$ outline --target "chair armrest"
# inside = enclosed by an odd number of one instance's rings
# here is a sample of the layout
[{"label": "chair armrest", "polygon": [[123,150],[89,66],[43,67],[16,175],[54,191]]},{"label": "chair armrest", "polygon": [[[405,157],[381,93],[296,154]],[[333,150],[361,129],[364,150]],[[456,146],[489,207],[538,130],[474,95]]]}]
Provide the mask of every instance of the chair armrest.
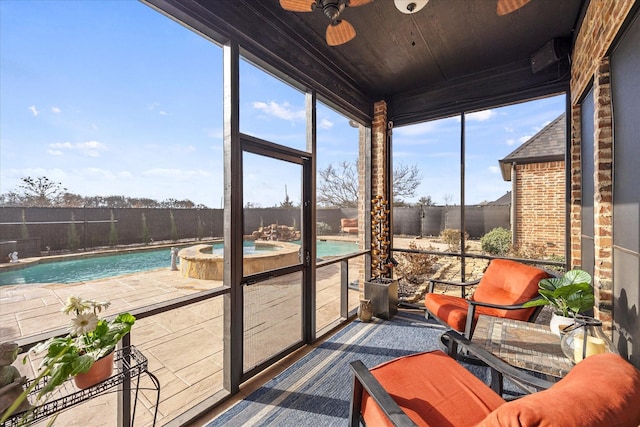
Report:
[{"label": "chair armrest", "polygon": [[436,283],[449,285],[460,286],[469,286],[476,285],[480,282],[480,278],[472,281],[466,282],[461,282],[449,281],[437,279],[429,279],[432,283]]},{"label": "chair armrest", "polygon": [[502,305],[484,302],[471,300],[468,300],[469,304],[477,306],[481,306],[485,307],[501,309],[510,310],[514,310],[528,308],[534,308],[532,307],[524,307],[525,302],[520,304],[510,305]]},{"label": "chair armrest", "polygon": [[463,346],[471,353],[490,367],[495,372],[508,377],[514,382],[524,389],[530,391],[535,391],[544,390],[552,386],[554,383],[534,376],[510,365],[487,351],[479,345],[466,338],[461,334],[454,330],[449,330],[444,333],[459,345]]},{"label": "chair armrest", "polygon": [[449,281],[437,279],[429,279],[430,283],[428,292],[433,294],[435,283],[440,284],[456,286],[461,288],[462,296],[464,299],[464,289],[469,286],[477,285],[480,281],[480,279],[475,280],[467,282],[461,282]]},{"label": "chair armrest", "polygon": [[351,368],[354,374],[354,384],[351,409],[350,426],[359,426],[359,422],[362,399],[362,388],[371,396],[394,426],[407,427],[412,427],[417,426],[402,410],[399,406],[359,359],[350,363]]}]

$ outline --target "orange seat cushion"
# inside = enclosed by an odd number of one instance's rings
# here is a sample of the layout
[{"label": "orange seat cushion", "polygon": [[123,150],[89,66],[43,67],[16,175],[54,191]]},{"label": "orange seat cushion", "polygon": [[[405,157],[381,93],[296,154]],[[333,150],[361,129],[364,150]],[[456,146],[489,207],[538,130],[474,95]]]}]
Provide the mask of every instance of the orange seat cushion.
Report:
[{"label": "orange seat cushion", "polygon": [[[495,409],[504,403],[503,399],[495,393],[486,385],[455,361],[440,350],[406,356],[382,364],[370,370],[384,388],[412,420],[420,426],[440,426],[473,425],[479,422]],[[372,398],[364,390],[361,412],[367,426],[388,426],[392,425]]]},{"label": "orange seat cushion", "polygon": [[[425,306],[429,311],[457,331],[464,332],[465,329],[469,303],[464,299],[454,296],[439,294],[427,294],[425,297]],[[480,314],[483,314],[498,317],[508,317],[503,315],[505,310],[500,310],[492,308],[477,306],[474,318],[474,324]],[[518,320],[527,320],[531,314],[533,309],[527,309],[525,310],[511,310],[513,311],[508,318],[514,318]]]},{"label": "orange seat cushion", "polygon": [[602,427],[619,426],[629,426],[634,427],[640,425],[640,371],[616,354],[600,354],[588,357],[578,364],[560,381],[548,389],[507,403],[499,407],[477,426],[485,427],[548,426]]},{"label": "orange seat cushion", "polygon": [[[541,279],[550,277],[548,273],[540,269],[510,260],[494,259],[489,265],[478,285],[472,299],[476,301],[502,305],[513,305],[523,303],[538,296],[538,284]],[[437,294],[426,294],[425,299],[425,306],[429,311],[454,329],[460,331],[465,331],[468,303],[465,299],[453,296]],[[527,321],[533,313],[535,308],[511,310],[489,308],[477,306],[476,315],[484,314],[492,316]]]}]

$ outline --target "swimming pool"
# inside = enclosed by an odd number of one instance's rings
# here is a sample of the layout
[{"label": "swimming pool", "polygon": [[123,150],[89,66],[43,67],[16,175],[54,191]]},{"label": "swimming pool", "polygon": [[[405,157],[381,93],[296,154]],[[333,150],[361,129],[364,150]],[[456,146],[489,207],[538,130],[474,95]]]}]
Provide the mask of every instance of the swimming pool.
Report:
[{"label": "swimming pool", "polygon": [[[71,260],[50,262],[39,264],[21,269],[3,272],[0,273],[0,285],[9,285],[39,283],[74,283],[162,268],[169,268],[171,263],[171,254],[169,248],[154,250],[147,250],[114,255],[109,255]],[[339,256],[354,252],[358,250],[356,243],[339,241],[317,241],[317,254],[319,258],[330,256]]]}]

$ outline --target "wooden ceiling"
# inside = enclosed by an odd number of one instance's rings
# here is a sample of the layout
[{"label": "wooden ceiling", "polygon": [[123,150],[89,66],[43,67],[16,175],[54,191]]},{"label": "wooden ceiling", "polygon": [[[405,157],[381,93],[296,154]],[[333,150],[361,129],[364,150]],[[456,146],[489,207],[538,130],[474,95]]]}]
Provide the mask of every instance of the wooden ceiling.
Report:
[{"label": "wooden ceiling", "polygon": [[283,10],[277,0],[143,0],[149,4],[221,44],[231,39],[239,43],[243,55],[257,65],[305,90],[315,89],[320,100],[364,123],[372,119],[372,102],[385,99],[388,103],[389,117],[398,125],[414,123],[467,111],[472,111],[566,91],[570,77],[570,61],[568,55],[534,73],[531,66],[531,56],[552,40],[562,38],[571,42],[589,0],[532,0],[512,13],[502,16],[497,13],[497,0],[430,0],[423,9],[413,14],[404,14],[397,10],[392,0],[377,0],[361,7],[347,7],[339,17],[352,23],[358,35],[346,44],[332,47],[326,44],[325,33],[329,21],[320,10],[307,13],[296,13]]}]

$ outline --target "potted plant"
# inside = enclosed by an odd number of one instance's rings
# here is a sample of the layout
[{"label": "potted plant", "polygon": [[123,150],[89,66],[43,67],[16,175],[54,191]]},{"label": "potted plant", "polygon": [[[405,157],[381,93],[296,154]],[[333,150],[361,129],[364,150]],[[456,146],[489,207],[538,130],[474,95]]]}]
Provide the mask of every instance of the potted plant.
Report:
[{"label": "potted plant", "polygon": [[128,313],[122,313],[112,320],[100,319],[98,314],[109,306],[110,302],[98,302],[94,300],[86,300],[72,295],[67,302],[67,306],[62,310],[65,314],[73,316],[70,322],[70,333],[63,337],[52,338],[34,347],[32,351],[36,353],[46,352],[40,366],[40,370],[45,369],[48,374],[48,380],[40,392],[39,397],[51,391],[71,377],[76,377],[76,383],[79,388],[86,388],[93,385],[82,376],[93,370],[101,371],[93,384],[102,381],[111,375],[113,368],[113,353],[116,345],[131,329],[135,321],[135,317]]},{"label": "potted plant", "polygon": [[553,332],[560,336],[560,328],[574,323],[574,315],[584,312],[593,308],[594,304],[594,299],[592,283],[592,279],[588,272],[578,269],[574,269],[565,273],[562,277],[542,279],[539,283],[539,293],[541,298],[525,303],[524,306],[529,307],[549,305],[553,307],[553,316],[550,325]]}]

